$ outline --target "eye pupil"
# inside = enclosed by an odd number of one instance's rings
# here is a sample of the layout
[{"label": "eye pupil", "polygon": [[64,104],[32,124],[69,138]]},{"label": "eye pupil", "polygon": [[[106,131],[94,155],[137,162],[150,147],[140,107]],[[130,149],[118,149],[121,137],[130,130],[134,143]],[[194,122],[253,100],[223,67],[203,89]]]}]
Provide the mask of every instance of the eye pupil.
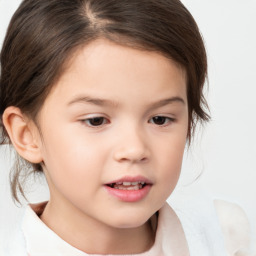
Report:
[{"label": "eye pupil", "polygon": [[160,116],[155,116],[157,117],[153,117],[153,122],[158,125],[162,125],[165,124],[166,120],[166,117]]},{"label": "eye pupil", "polygon": [[94,117],[96,118],[91,118],[89,121],[92,126],[99,126],[103,124],[104,122],[104,118],[102,117]]}]

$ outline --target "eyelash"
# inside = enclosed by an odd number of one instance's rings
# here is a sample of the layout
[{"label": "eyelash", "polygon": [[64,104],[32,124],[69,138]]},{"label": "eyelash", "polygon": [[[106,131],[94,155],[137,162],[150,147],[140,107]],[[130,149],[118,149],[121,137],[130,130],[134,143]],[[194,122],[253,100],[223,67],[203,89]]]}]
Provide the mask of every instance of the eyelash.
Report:
[{"label": "eyelash", "polygon": [[[158,126],[166,126],[176,121],[175,120],[175,119],[170,117],[159,115],[152,117],[149,121],[149,123],[152,123]],[[156,124],[155,122],[157,121],[156,119],[160,119],[158,120],[159,122],[160,120],[160,124]],[[154,121],[153,121],[154,119],[156,120]]]},{"label": "eyelash", "polygon": [[[97,116],[95,117],[89,118],[81,120],[80,121],[90,127],[100,127],[111,122],[106,118],[101,116]],[[167,126],[167,125],[172,123],[176,121],[175,120],[174,118],[158,115],[151,118],[150,118],[148,122],[154,124],[158,126]],[[96,121],[96,125],[91,123],[94,121]],[[157,120],[159,122],[160,120],[160,123],[156,124]]]},{"label": "eyelash", "polygon": [[[96,117],[89,118],[81,120],[84,123],[88,126],[91,127],[99,127],[105,125],[106,123],[110,123],[109,122],[105,117],[100,116],[96,116]],[[95,125],[94,125],[90,122],[95,121],[97,122],[98,120],[99,124]]]}]

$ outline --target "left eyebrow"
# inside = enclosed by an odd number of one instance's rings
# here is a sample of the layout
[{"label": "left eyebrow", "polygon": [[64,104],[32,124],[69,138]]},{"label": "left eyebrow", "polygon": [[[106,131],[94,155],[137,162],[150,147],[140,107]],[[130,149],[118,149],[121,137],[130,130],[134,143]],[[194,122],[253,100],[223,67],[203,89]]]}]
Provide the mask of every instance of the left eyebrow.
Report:
[{"label": "left eyebrow", "polygon": [[150,104],[149,108],[152,109],[162,107],[169,104],[176,103],[180,103],[185,106],[186,104],[184,99],[180,97],[176,96],[177,97],[173,97],[161,100],[156,102],[152,104]]}]

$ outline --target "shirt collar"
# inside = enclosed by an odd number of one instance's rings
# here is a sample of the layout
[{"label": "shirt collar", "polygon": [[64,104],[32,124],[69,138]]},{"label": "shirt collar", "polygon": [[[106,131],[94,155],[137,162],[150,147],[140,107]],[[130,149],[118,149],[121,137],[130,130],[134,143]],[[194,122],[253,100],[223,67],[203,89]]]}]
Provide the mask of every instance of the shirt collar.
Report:
[{"label": "shirt collar", "polygon": [[[26,207],[22,228],[26,242],[27,251],[30,256],[47,256],[51,255],[58,256],[84,256],[89,255],[72,246],[62,239],[42,222],[39,217],[42,213],[47,203],[47,201],[39,204],[29,205]],[[155,242],[153,246],[149,251],[139,254],[133,256],[157,256],[167,255],[169,256],[174,255],[185,256],[189,255],[188,251],[187,242],[180,222],[177,216],[170,206],[166,203],[159,211]],[[152,227],[157,226],[152,221]]]}]

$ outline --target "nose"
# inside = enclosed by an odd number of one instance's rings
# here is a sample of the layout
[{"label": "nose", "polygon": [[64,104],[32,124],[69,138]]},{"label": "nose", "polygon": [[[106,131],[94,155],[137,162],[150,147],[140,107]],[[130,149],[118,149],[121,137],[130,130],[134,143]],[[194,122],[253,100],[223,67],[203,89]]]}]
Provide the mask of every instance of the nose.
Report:
[{"label": "nose", "polygon": [[138,129],[128,129],[128,131],[127,132],[123,131],[118,135],[117,146],[114,153],[114,159],[119,162],[125,162],[123,161],[135,163],[146,162],[148,161],[150,156],[150,152],[148,144],[148,141],[144,133]]}]

